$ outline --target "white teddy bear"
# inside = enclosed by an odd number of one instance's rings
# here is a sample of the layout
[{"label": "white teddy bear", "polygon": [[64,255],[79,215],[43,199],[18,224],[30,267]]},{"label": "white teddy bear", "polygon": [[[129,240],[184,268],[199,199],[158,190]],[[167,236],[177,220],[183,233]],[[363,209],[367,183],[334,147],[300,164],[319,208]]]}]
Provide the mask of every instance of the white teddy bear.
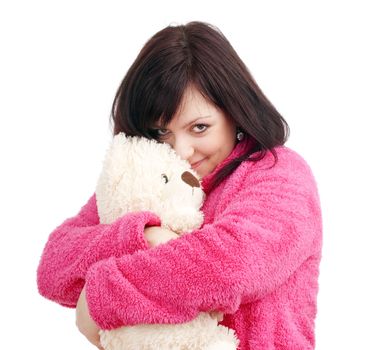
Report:
[{"label": "white teddy bear", "polygon": [[[204,197],[197,175],[190,167],[188,162],[181,159],[169,145],[139,137],[127,137],[121,133],[114,137],[105,158],[96,191],[98,211],[101,223],[110,223],[128,212],[137,211],[152,211],[160,217],[162,226],[178,233],[174,236],[164,236],[158,244],[163,243],[184,233],[200,227],[203,221],[203,216],[200,210]],[[166,350],[232,350],[236,350],[239,342],[233,331],[217,323],[222,319],[222,313],[200,313],[194,320],[181,324],[145,324],[123,327],[113,330],[100,330],[101,343],[105,350]]]}]

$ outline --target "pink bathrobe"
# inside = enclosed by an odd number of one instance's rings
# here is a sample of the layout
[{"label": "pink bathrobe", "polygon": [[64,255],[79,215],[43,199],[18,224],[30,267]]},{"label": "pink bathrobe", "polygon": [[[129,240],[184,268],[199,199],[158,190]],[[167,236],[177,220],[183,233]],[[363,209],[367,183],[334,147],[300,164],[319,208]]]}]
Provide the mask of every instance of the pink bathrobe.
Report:
[{"label": "pink bathrobe", "polygon": [[42,295],[65,306],[75,307],[81,291],[86,281],[86,294],[91,316],[102,330],[143,323],[177,323],[189,321],[201,311],[219,310],[225,314],[222,324],[235,330],[240,340],[240,350],[272,350],[277,349],[300,350],[315,349],[314,325],[316,314],[319,269],[322,241],[322,221],[317,187],[310,168],[300,155],[285,146],[277,147],[278,163],[273,167],[274,158],[270,152],[259,162],[244,162],[218,186],[210,192],[210,183],[216,171],[229,160],[241,154],[250,144],[247,139],[237,145],[227,159],[201,181],[207,197],[202,209],[205,215],[205,222],[200,229],[150,250],[143,235],[144,226],[160,225],[159,218],[147,211],[127,214],[111,224],[99,224],[95,194],[75,217],[68,219],[52,232],[45,247],[38,269],[38,287]]}]

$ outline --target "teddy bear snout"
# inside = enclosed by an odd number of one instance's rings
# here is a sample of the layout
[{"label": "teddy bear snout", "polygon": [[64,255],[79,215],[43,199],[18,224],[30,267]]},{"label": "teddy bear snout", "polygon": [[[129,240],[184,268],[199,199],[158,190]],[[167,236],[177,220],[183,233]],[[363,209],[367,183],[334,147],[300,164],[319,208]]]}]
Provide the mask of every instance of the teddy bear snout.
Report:
[{"label": "teddy bear snout", "polygon": [[200,187],[200,185],[199,181],[193,174],[188,171],[186,171],[182,173],[181,178],[185,183],[192,187]]}]

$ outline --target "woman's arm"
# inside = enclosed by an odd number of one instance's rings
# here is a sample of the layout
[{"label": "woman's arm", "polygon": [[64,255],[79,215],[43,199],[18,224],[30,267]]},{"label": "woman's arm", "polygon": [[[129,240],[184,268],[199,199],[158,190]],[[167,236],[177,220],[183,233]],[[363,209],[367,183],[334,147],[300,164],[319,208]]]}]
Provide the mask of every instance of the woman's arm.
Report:
[{"label": "woman's arm", "polygon": [[225,313],[234,313],[241,303],[254,301],[273,291],[290,277],[297,268],[311,256],[319,254],[321,245],[321,216],[317,188],[310,173],[290,170],[286,176],[275,172],[247,174],[243,187],[233,201],[223,212],[219,213],[213,224],[205,224],[202,228],[156,248],[117,258],[113,257],[95,264],[90,268],[86,277],[86,295],[91,316],[102,329],[116,328],[120,326],[144,323],[177,323],[189,321],[201,311],[218,310]]},{"label": "woman's arm", "polygon": [[95,195],[94,194],[76,216],[65,221],[51,233],[44,249],[37,271],[37,280],[39,292],[47,298],[69,307],[75,307],[80,294],[84,285],[86,273],[89,267],[96,262],[106,259],[112,256],[119,257],[126,254],[130,254],[140,249],[147,249],[148,245],[144,237],[144,227],[152,225],[160,225],[160,221],[157,216],[149,212],[128,213],[111,224],[99,224]]},{"label": "woman's arm", "polygon": [[104,350],[101,345],[100,341],[100,337],[99,333],[100,329],[96,323],[92,319],[89,314],[87,302],[85,296],[85,285],[79,297],[76,309],[76,324],[79,330],[87,339],[91,343],[101,350]]}]

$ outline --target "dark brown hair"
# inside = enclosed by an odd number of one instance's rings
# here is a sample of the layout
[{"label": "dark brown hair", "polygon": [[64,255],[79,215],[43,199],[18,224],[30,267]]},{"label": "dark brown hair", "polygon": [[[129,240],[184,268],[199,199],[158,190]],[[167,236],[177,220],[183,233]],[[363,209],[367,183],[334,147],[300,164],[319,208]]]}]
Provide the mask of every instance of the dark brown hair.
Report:
[{"label": "dark brown hair", "polygon": [[169,26],[154,35],[144,46],[124,78],[116,94],[112,107],[113,131],[114,135],[123,132],[127,135],[157,138],[153,131],[153,127],[158,121],[165,125],[169,123],[179,108],[185,89],[190,85],[196,87],[204,97],[223,111],[228,117],[232,118],[245,135],[255,140],[251,149],[222,168],[215,177],[213,187],[219,183],[236,169],[243,160],[257,161],[263,158],[268,150],[272,153],[277,161],[277,155],[273,147],[282,145],[287,141],[289,134],[288,124],[266,97],[258,86],[247,68],[223,34],[214,26],[201,22],[191,22],[185,25]]}]

